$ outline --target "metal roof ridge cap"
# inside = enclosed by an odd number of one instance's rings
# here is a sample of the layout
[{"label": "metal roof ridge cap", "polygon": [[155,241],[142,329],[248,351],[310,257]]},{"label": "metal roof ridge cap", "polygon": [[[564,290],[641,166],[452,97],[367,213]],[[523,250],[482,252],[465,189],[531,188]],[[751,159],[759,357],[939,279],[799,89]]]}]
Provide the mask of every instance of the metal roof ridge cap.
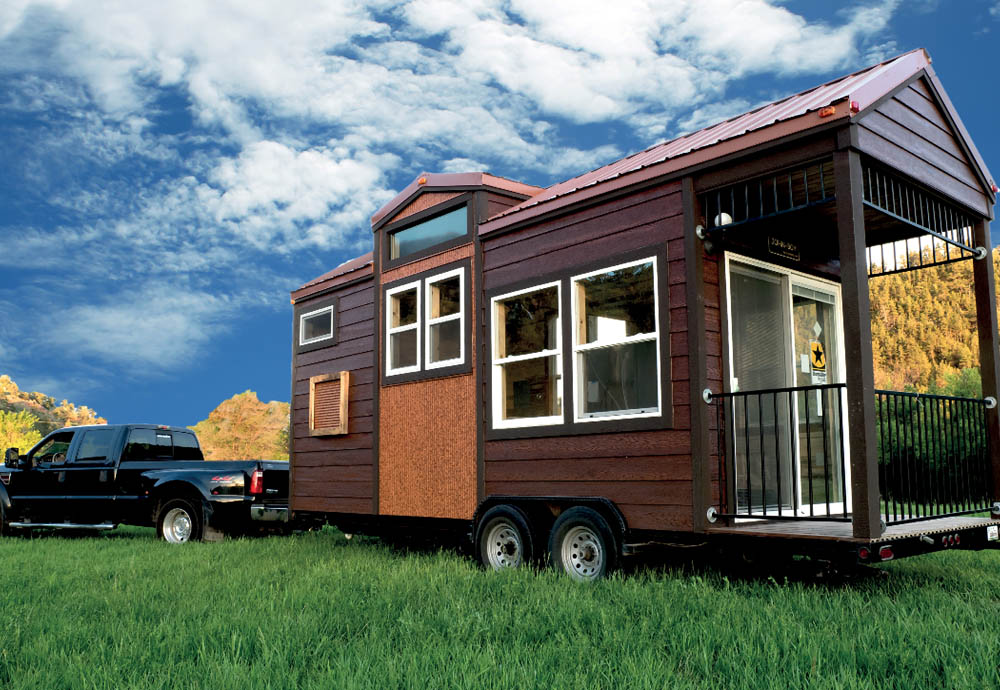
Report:
[{"label": "metal roof ridge cap", "polygon": [[[920,48],[908,52],[873,69],[872,74],[857,84],[852,85],[847,95],[851,101],[858,101],[861,111],[911,78],[911,77],[930,66],[930,57],[924,49]],[[882,85],[883,80],[891,80],[892,85],[888,87]]]}]

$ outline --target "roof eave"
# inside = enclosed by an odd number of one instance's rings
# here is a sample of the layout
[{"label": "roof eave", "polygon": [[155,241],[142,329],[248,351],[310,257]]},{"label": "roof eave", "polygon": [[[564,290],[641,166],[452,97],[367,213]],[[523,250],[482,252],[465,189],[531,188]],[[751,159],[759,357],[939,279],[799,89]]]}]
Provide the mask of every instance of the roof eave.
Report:
[{"label": "roof eave", "polygon": [[496,217],[479,226],[480,237],[510,226],[522,224],[547,215],[567,206],[596,199],[632,186],[646,183],[657,178],[679,177],[687,170],[742,151],[764,145],[775,144],[788,137],[807,133],[811,130],[820,131],[850,122],[850,110],[843,110],[816,122],[817,113],[814,111],[721,141],[622,175],[618,177],[582,188],[509,214]]}]

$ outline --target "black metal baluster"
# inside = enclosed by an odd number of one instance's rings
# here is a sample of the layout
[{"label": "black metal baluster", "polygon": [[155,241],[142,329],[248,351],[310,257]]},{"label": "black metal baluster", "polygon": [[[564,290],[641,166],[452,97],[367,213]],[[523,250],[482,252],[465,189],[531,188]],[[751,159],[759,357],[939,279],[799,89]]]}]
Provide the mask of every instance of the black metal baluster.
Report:
[{"label": "black metal baluster", "polygon": [[775,442],[776,460],[775,458],[777,472],[776,474],[778,514],[781,518],[783,511],[781,455],[780,450],[781,442],[778,419],[779,419],[777,401],[778,392],[772,393],[773,423]]},{"label": "black metal baluster", "polygon": [[767,516],[766,481],[766,459],[762,411],[762,393],[757,393],[759,442],[761,473],[761,490],[763,514]]},{"label": "black metal baluster", "polygon": [[830,486],[829,453],[828,425],[827,421],[828,413],[826,409],[826,389],[818,389],[821,403],[819,406],[822,416],[823,452],[824,476],[824,483],[826,503],[826,514],[828,517],[831,513],[830,506]]},{"label": "black metal baluster", "polygon": [[806,448],[806,458],[808,481],[809,507],[809,513],[811,517],[814,516],[813,477],[812,474],[811,427],[808,391],[802,391],[804,402],[805,424]]}]

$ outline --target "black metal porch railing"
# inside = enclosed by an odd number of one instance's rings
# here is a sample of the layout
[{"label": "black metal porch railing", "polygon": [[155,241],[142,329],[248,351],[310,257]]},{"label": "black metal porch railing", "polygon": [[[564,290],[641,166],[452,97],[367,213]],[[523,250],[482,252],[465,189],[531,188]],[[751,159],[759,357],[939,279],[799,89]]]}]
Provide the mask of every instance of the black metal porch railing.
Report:
[{"label": "black metal porch railing", "polygon": [[[709,402],[714,407],[718,446],[720,517],[747,517],[777,519],[851,520],[848,450],[844,435],[844,384],[820,385],[711,394]],[[991,460],[986,423],[987,402],[979,399],[879,390],[874,391],[880,510],[886,525],[990,511],[993,499]]]},{"label": "black metal porch railing", "polygon": [[880,509],[887,524],[894,524],[990,510],[992,483],[984,400],[878,390],[876,394],[876,429],[879,452]]},{"label": "black metal porch railing", "polygon": [[719,513],[724,517],[746,517],[788,519],[850,520],[849,489],[842,424],[844,383],[712,394],[709,402],[715,407],[719,463]]}]

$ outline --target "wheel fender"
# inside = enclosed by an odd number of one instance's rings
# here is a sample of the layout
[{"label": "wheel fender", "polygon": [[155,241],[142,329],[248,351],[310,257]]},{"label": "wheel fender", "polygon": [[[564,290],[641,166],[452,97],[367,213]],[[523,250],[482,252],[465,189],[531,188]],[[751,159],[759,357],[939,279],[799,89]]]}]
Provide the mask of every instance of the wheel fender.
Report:
[{"label": "wheel fender", "polygon": [[2,506],[4,510],[10,510],[12,507],[12,503],[8,493],[2,484],[0,484],[0,506]]}]

